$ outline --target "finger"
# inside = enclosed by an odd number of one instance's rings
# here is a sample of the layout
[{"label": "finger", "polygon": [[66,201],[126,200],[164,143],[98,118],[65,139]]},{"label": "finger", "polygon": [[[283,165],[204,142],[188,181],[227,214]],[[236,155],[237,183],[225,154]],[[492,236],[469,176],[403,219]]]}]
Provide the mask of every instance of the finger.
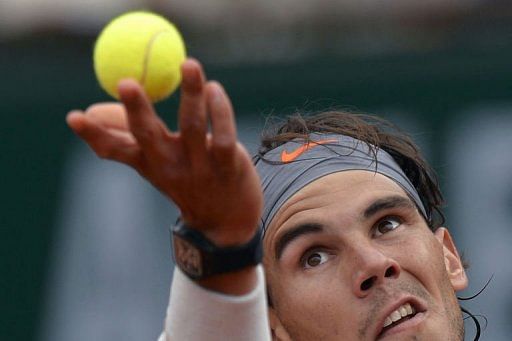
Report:
[{"label": "finger", "polygon": [[124,131],[105,128],[79,111],[72,111],[67,115],[66,120],[68,124],[76,134],[80,136],[94,151],[99,157],[117,161],[127,164],[133,167],[137,165],[140,155],[140,150],[134,137],[129,133]]},{"label": "finger", "polygon": [[205,76],[201,66],[197,61],[189,58],[182,66],[182,72],[183,78],[181,92],[179,114],[179,121],[180,133],[183,140],[184,146],[192,165],[196,165],[202,167],[206,158],[206,142],[207,122],[205,84]]},{"label": "finger", "polygon": [[121,100],[126,108],[128,124],[131,132],[134,136],[140,146],[144,151],[152,153],[161,153],[162,142],[167,130],[165,125],[156,114],[153,107],[141,86],[134,80],[127,79],[120,82],[118,88]]},{"label": "finger", "polygon": [[86,115],[82,111],[76,110],[69,113],[66,118],[67,123],[76,134],[90,142],[95,142],[95,140],[101,141],[105,136],[103,135],[109,135],[117,138],[127,145],[137,144],[137,142],[129,131],[126,131],[115,129],[105,127]]},{"label": "finger", "polygon": [[207,100],[212,128],[211,150],[214,158],[218,166],[226,170],[228,170],[233,167],[234,157],[236,150],[237,137],[235,120],[232,105],[226,93],[221,85],[216,82],[209,82],[207,92],[208,93]]},{"label": "finger", "polygon": [[66,122],[71,129],[77,134],[79,135],[79,133],[83,128],[84,123],[85,125],[85,118],[84,113],[78,110],[73,110],[68,113],[66,117]]},{"label": "finger", "polygon": [[124,130],[129,130],[126,111],[125,107],[119,103],[99,103],[90,106],[85,113],[88,117],[93,119],[100,124],[106,127],[110,128],[114,128]]}]

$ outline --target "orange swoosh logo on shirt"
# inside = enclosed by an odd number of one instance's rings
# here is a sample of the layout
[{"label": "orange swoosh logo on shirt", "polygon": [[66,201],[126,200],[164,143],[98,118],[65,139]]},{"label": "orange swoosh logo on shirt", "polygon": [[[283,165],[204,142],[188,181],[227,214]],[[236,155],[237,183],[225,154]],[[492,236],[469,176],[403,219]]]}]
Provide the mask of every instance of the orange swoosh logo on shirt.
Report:
[{"label": "orange swoosh logo on shirt", "polygon": [[304,144],[293,151],[292,152],[288,152],[285,150],[282,151],[281,156],[281,161],[284,163],[288,163],[294,160],[307,151],[315,147],[316,146],[338,141],[335,139],[325,139],[327,140],[312,141]]}]

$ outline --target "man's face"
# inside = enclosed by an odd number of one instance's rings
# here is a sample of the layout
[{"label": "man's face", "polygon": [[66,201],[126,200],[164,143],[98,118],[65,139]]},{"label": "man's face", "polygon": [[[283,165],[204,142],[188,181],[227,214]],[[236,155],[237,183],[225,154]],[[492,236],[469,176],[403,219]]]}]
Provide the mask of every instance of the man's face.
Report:
[{"label": "man's face", "polygon": [[455,291],[462,290],[468,283],[459,257],[447,230],[441,227],[434,234],[401,187],[383,175],[365,171],[345,171],[326,176],[304,187],[282,206],[267,230],[264,241],[265,256],[264,261],[272,304],[270,311],[271,325],[276,339],[295,340],[463,340],[463,325]]}]

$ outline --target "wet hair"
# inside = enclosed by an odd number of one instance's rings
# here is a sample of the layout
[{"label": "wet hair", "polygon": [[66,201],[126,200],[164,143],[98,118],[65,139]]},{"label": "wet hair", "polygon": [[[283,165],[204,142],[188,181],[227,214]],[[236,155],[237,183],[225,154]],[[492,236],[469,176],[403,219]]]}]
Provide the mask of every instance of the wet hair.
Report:
[{"label": "wet hair", "polygon": [[[271,150],[293,139],[300,138],[310,141],[309,133],[330,133],[346,135],[366,143],[370,149],[381,148],[393,157],[409,179],[418,193],[427,213],[426,222],[430,229],[434,231],[445,223],[445,219],[442,209],[444,201],[436,175],[410,136],[399,128],[388,121],[372,115],[339,111],[327,111],[313,114],[296,113],[285,118],[275,117],[269,120],[271,124],[264,129],[261,138],[261,145],[255,158],[265,159],[265,154]],[[475,324],[476,330],[475,340],[480,339],[481,327],[477,317],[461,306],[461,311],[467,315],[464,319],[470,318]],[[268,286],[268,304],[272,306],[271,288]],[[468,268],[468,263],[461,257],[464,268]],[[477,296],[480,292],[476,295],[468,298],[458,298],[462,300],[472,299]]]}]

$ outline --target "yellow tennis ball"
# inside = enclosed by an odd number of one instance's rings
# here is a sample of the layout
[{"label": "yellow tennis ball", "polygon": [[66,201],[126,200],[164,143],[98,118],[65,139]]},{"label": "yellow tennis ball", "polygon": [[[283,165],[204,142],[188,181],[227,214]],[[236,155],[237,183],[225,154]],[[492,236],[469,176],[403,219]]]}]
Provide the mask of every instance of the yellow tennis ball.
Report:
[{"label": "yellow tennis ball", "polygon": [[103,89],[112,96],[119,99],[117,88],[119,81],[124,78],[132,78],[138,80],[153,102],[161,100],[173,93],[181,82],[181,72],[180,68],[186,57],[184,42],[180,34],[174,25],[161,16],[147,12],[130,12],[117,17],[108,24],[99,35],[94,48],[94,67],[97,78]]}]

